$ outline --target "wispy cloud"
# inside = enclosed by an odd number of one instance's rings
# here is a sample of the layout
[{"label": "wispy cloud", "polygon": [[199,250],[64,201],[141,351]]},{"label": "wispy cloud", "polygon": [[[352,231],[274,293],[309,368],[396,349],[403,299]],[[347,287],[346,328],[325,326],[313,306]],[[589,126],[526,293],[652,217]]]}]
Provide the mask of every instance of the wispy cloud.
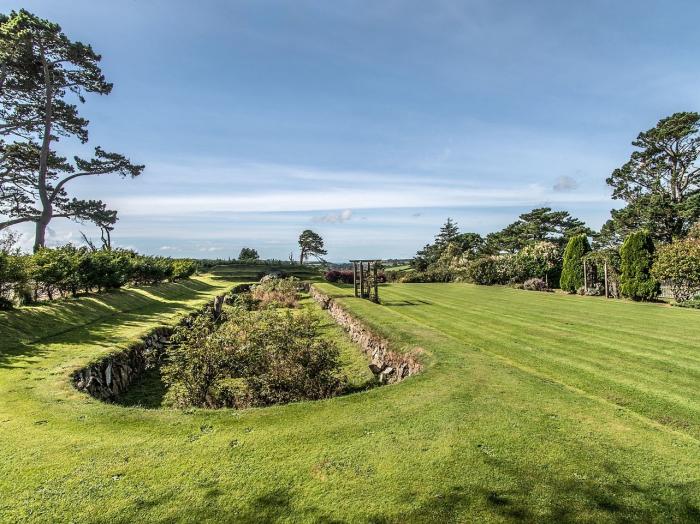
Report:
[{"label": "wispy cloud", "polygon": [[563,192],[572,191],[578,188],[578,182],[573,178],[569,176],[564,175],[557,178],[553,186],[553,190],[556,192]]}]

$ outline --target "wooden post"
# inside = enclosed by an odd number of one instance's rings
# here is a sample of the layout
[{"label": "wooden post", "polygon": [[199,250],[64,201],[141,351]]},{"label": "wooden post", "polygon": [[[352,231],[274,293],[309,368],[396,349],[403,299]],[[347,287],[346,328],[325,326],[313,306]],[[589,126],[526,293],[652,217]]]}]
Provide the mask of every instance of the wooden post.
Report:
[{"label": "wooden post", "polygon": [[608,282],[608,267],[607,260],[605,260],[604,263],[604,277],[605,293],[605,297],[609,299]]},{"label": "wooden post", "polygon": [[374,288],[374,300],[375,302],[379,302],[378,295],[378,280],[377,265],[376,260],[373,264],[373,268]]},{"label": "wooden post", "polygon": [[357,263],[354,261],[352,262],[353,266],[353,278],[354,292],[354,296],[357,297],[358,296],[357,275]]},{"label": "wooden post", "polygon": [[361,298],[365,298],[365,294],[364,269],[364,264],[361,260],[360,263],[360,294]]},{"label": "wooden post", "polygon": [[587,278],[587,262],[584,258],[583,262],[584,282],[584,291],[586,292],[588,291]]}]

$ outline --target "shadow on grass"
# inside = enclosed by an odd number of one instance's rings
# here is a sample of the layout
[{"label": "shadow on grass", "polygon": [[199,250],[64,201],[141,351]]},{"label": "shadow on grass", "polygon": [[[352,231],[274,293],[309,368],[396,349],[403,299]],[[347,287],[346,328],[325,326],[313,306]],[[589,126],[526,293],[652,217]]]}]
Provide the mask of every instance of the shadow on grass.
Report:
[{"label": "shadow on grass", "polygon": [[163,407],[164,398],[167,391],[167,387],[163,381],[160,368],[154,368],[148,370],[132,384],[125,393],[114,401],[114,404],[120,405],[126,407],[140,407],[148,409],[158,409]]},{"label": "shadow on grass", "polygon": [[418,306],[433,305],[433,302],[428,301],[420,299],[418,300],[406,300],[386,301],[382,301],[381,304],[385,306],[394,307],[414,306]]},{"label": "shadow on grass", "polygon": [[539,486],[525,481],[519,489],[503,491],[484,489],[476,490],[467,487],[457,486],[446,492],[432,497],[416,509],[399,517],[376,516],[369,521],[377,523],[402,522],[443,522],[461,521],[470,512],[470,508],[482,510],[484,508],[500,520],[515,522],[562,523],[588,521],[625,522],[647,522],[666,521],[695,523],[700,521],[700,508],[692,499],[700,487],[698,482],[667,484],[661,483],[644,488],[625,479],[618,479],[612,482],[603,483],[591,481],[568,481],[553,487],[558,494],[553,504],[544,510],[538,503],[538,511],[534,513],[531,495]]},{"label": "shadow on grass", "polygon": [[46,350],[40,347],[44,342],[51,341],[78,344],[87,342],[98,343],[107,339],[116,326],[140,326],[155,314],[168,314],[181,309],[188,301],[209,295],[214,286],[198,280],[187,280],[179,282],[133,289],[125,289],[99,294],[24,307],[0,314],[0,368],[14,367],[23,361],[46,354]]}]

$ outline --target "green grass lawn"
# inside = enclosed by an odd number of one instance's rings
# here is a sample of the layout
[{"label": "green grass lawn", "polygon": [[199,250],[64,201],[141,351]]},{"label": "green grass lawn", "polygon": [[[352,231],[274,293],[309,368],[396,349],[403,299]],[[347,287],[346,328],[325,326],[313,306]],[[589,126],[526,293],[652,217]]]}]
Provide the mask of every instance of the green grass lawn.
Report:
[{"label": "green grass lawn", "polygon": [[275,271],[280,271],[289,276],[293,276],[303,280],[320,280],[322,276],[318,268],[312,266],[293,264],[258,263],[250,264],[238,263],[234,264],[221,265],[211,268],[210,273],[215,279],[230,281],[247,282],[257,282],[262,274]]},{"label": "green grass lawn", "polygon": [[227,282],[207,277],[188,282],[48,305],[0,315],[0,520],[4,522],[171,522],[176,521],[293,522],[503,522],[514,521],[561,522],[698,522],[700,518],[700,312],[658,305],[457,284],[395,284],[381,287],[382,306],[351,297],[351,289],[318,284],[388,339],[397,351],[423,348],[426,371],[403,382],[329,400],[242,411],[168,410],[103,404],[72,389],[68,379],[71,370],[110,348],[126,344],[151,326],[168,321],[219,293]]}]

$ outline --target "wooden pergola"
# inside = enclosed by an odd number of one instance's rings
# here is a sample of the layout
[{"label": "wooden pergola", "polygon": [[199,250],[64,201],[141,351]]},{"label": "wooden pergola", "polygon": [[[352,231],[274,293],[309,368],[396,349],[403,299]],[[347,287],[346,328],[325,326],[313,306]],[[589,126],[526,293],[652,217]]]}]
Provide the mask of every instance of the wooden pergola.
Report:
[{"label": "wooden pergola", "polygon": [[353,265],[353,273],[354,295],[357,297],[368,299],[379,304],[378,285],[378,266],[379,260],[371,259],[359,259],[350,261]]}]

